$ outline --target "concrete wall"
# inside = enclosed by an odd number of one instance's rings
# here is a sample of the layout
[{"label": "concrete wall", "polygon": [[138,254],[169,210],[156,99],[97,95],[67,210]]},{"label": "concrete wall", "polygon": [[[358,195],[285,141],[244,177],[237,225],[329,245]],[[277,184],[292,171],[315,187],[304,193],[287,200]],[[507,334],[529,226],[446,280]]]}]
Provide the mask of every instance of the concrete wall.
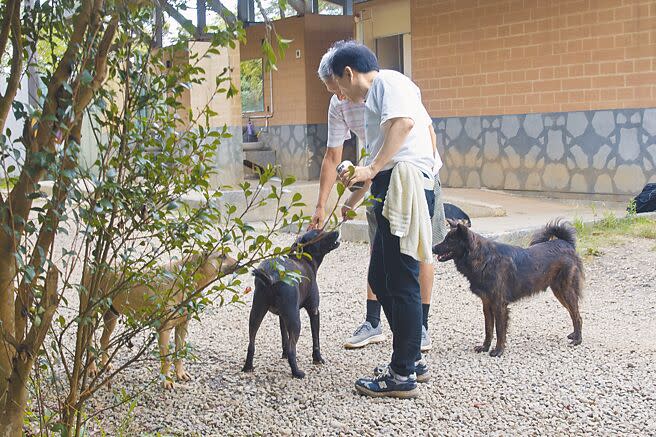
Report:
[{"label": "concrete wall", "polygon": [[[224,48],[217,54],[207,54],[210,42],[190,42],[186,50],[180,51],[172,55],[173,64],[178,63],[194,62],[205,71],[205,81],[200,84],[195,84],[182,95],[182,108],[177,112],[182,121],[181,128],[185,128],[189,122],[189,109],[195,116],[208,107],[217,114],[209,118],[210,129],[222,130],[225,125],[233,137],[222,139],[216,154],[215,172],[210,181],[212,186],[217,187],[221,185],[233,185],[243,181],[243,156],[241,128],[241,99],[239,95],[228,99],[225,93],[214,94],[217,76],[231,77],[235,86],[238,90],[240,86],[239,66],[240,58],[239,45],[234,49]],[[228,74],[223,74],[226,68]]]},{"label": "concrete wall", "polygon": [[401,34],[409,34],[411,31],[411,23],[410,0],[374,0],[354,5],[354,13],[358,18],[356,26],[356,39],[366,45],[373,50],[375,50],[375,39],[377,38]]},{"label": "concrete wall", "polygon": [[581,112],[435,118],[434,122],[441,154],[445,164],[440,175],[444,184],[451,187],[484,187],[499,189],[606,194],[637,194],[647,182],[656,182],[656,109],[619,109]]}]

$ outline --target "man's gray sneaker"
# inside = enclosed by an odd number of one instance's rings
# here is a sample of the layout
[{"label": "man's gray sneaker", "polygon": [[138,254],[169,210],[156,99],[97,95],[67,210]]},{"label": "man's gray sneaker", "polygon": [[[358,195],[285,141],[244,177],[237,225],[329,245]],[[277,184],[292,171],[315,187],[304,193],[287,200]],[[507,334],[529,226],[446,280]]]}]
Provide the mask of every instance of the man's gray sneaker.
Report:
[{"label": "man's gray sneaker", "polygon": [[[424,383],[430,381],[430,374],[428,366],[425,360],[421,359],[415,363],[415,367],[416,381],[419,383]],[[389,365],[379,365],[374,368],[374,376],[378,377],[388,372]]]},{"label": "man's gray sneaker", "polygon": [[375,329],[368,321],[366,321],[356,329],[351,337],[345,342],[344,347],[348,349],[360,348],[372,343],[377,343],[385,340],[385,336],[382,332],[382,327],[380,323]]},{"label": "man's gray sneaker", "polygon": [[421,347],[421,352],[425,352],[431,350],[432,346],[432,342],[429,334],[426,328],[422,325]]}]

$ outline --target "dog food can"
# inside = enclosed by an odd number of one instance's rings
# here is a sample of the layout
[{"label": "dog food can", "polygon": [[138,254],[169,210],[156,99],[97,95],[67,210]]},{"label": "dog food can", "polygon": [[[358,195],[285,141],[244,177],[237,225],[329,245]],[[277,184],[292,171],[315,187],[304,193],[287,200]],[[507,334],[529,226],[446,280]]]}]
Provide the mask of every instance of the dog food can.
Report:
[{"label": "dog food can", "polygon": [[[340,176],[343,172],[347,171],[350,166],[354,166],[352,162],[348,160],[345,160],[337,166],[337,172]],[[349,187],[349,191],[353,192],[357,191],[364,187],[364,182],[357,182]]]}]

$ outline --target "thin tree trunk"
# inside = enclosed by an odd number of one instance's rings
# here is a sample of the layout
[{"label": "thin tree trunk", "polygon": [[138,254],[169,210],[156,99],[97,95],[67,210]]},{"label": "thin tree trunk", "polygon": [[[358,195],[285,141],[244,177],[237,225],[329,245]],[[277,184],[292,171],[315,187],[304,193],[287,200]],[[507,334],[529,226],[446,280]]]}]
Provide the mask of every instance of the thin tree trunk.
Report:
[{"label": "thin tree trunk", "polygon": [[22,360],[15,356],[14,363],[14,369],[9,379],[6,399],[4,405],[0,410],[0,437],[21,437],[24,419],[24,415],[27,403],[27,380],[34,361],[34,357]]},{"label": "thin tree trunk", "polygon": [[27,386],[28,379],[39,349],[41,348],[59,301],[58,294],[58,280],[59,272],[55,267],[51,267],[46,276],[43,298],[40,302],[44,309],[40,325],[32,325],[24,343],[20,345],[19,353],[15,354],[12,361],[12,372],[9,378],[5,399],[0,404],[0,437],[8,437],[21,436],[23,425],[28,393]]},{"label": "thin tree trunk", "polygon": [[[0,259],[5,260],[0,270],[0,322],[4,335],[0,335],[0,406],[5,397],[12,366],[12,360],[15,352],[13,346],[6,340],[5,335],[15,336],[15,321],[13,312],[14,302],[14,289],[13,282],[15,273],[13,236],[7,235],[7,230],[1,230],[0,235]],[[22,68],[22,55],[20,13],[19,2],[11,1],[6,4],[0,32],[0,56],[3,56],[10,30],[13,50],[13,59],[11,63],[11,70],[5,93],[0,99],[0,127],[4,126],[10,106],[17,92],[20,80],[20,75]],[[1,213],[0,218],[4,224],[11,226],[12,217],[8,210],[6,202],[0,202]]]},{"label": "thin tree trunk", "polygon": [[20,18],[20,9],[19,5],[12,6],[13,2],[7,5],[7,10],[11,12],[11,27],[12,57],[9,79],[8,80],[5,95],[0,97],[0,126],[4,126],[10,109],[16,95],[20,82],[20,78],[22,73],[23,59],[22,32]]},{"label": "thin tree trunk", "polygon": [[[12,372],[12,361],[14,356],[15,350],[11,343],[5,340],[4,335],[14,335],[15,330],[14,311],[14,291],[12,285],[13,269],[0,271],[0,274],[4,273],[11,278],[0,277],[0,286],[4,288],[0,293],[0,321],[2,325],[0,332],[0,363],[0,406],[5,398],[9,378]],[[11,259],[1,254],[2,259]]]}]

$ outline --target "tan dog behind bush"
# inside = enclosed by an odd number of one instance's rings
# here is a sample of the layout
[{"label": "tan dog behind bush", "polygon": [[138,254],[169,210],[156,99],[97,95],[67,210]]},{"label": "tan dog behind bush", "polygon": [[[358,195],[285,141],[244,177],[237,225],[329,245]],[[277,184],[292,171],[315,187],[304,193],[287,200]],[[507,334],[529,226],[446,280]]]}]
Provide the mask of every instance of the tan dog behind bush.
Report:
[{"label": "tan dog behind bush", "polygon": [[[185,289],[175,282],[178,275],[161,275],[149,283],[121,284],[126,279],[109,270],[94,281],[98,284],[91,284],[94,279],[93,272],[85,266],[82,283],[86,290],[90,290],[93,286],[97,291],[96,295],[105,296],[113,295],[111,307],[103,314],[104,326],[100,341],[101,351],[101,366],[107,367],[109,359],[107,351],[111,336],[116,326],[119,315],[128,313],[139,320],[153,315],[154,306],[161,302],[163,307],[161,319],[163,322],[157,330],[161,364],[162,386],[167,389],[173,388],[173,382],[169,377],[170,366],[169,351],[169,343],[171,332],[175,327],[175,357],[174,361],[175,375],[178,381],[190,380],[190,376],[186,371],[180,354],[185,345],[189,318],[186,311],[174,315],[170,312],[179,309],[185,297]],[[208,255],[202,262],[202,256],[198,254],[172,263],[164,270],[171,273],[179,272],[186,264],[199,265],[193,276],[194,290],[201,290],[218,278],[222,274],[227,274],[235,271],[237,262],[228,256],[217,254]],[[93,360],[88,369],[89,374],[93,376],[99,372]]]}]

